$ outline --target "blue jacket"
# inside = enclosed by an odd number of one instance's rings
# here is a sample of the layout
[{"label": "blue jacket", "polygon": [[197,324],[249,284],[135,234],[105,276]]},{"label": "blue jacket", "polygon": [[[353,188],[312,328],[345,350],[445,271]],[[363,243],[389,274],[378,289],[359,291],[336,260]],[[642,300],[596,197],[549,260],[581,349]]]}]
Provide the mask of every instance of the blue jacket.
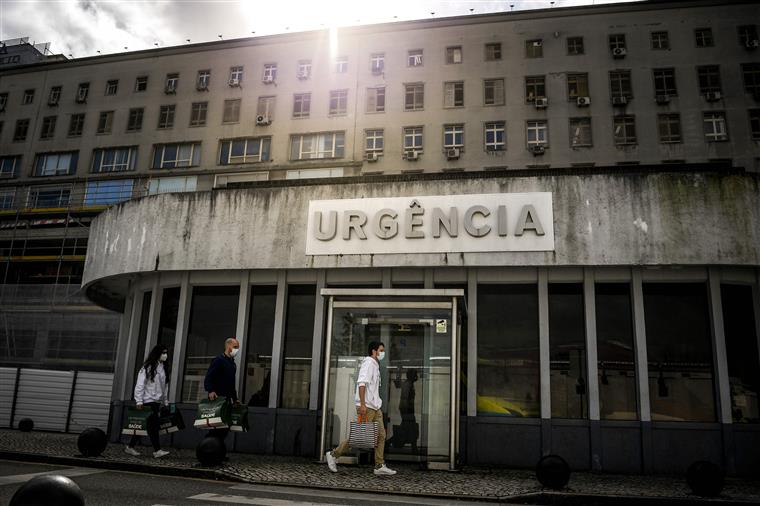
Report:
[{"label": "blue jacket", "polygon": [[204,387],[207,392],[214,392],[219,396],[229,397],[232,401],[237,401],[236,384],[236,365],[234,359],[223,354],[214,358],[207,371],[204,382]]}]

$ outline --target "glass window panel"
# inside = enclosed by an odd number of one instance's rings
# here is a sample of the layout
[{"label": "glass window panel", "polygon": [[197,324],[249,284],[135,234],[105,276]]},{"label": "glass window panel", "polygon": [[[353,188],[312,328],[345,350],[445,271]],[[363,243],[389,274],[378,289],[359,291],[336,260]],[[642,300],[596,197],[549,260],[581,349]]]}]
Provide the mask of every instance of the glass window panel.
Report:
[{"label": "glass window panel", "polygon": [[553,418],[587,418],[588,410],[585,323],[583,292],[583,285],[578,283],[549,284],[549,322],[551,378],[551,408]]},{"label": "glass window panel", "polygon": [[250,296],[249,330],[246,346],[247,352],[246,363],[245,386],[242,399],[246,399],[249,406],[267,407],[269,402],[272,349],[275,318],[275,313],[277,286],[252,286]]},{"label": "glass window panel", "polygon": [[[161,313],[159,321],[158,335],[157,342],[169,347],[173,347],[175,343],[180,294],[181,287],[172,287],[163,289],[161,308]],[[168,358],[172,357],[171,351]],[[164,364],[166,366],[171,364]]]},{"label": "glass window panel", "polygon": [[284,343],[283,371],[282,375],[280,407],[308,409],[310,386],[311,363],[316,295],[316,287],[312,285],[289,285]]},{"label": "glass window panel", "polygon": [[137,346],[135,353],[134,375],[132,381],[133,385],[136,380],[139,370],[145,359],[146,355],[145,347],[147,336],[151,302],[152,298],[152,291],[143,292],[142,305],[140,316],[140,322]]}]

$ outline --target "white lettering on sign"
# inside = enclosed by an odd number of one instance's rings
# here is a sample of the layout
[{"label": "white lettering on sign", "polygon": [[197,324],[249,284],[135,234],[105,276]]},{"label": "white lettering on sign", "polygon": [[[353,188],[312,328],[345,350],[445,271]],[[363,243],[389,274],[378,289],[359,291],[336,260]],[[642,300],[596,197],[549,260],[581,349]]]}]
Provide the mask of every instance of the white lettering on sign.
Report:
[{"label": "white lettering on sign", "polygon": [[547,192],[490,194],[353,199],[310,201],[307,230],[306,255],[385,254],[533,251],[554,251],[554,238],[552,193]]}]

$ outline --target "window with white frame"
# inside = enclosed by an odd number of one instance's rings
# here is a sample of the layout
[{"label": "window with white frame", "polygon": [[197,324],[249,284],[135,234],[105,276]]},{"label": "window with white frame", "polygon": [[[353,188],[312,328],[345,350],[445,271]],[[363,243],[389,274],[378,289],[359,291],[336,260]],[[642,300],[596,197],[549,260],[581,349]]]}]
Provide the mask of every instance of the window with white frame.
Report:
[{"label": "window with white frame", "polygon": [[446,64],[459,64],[463,62],[463,57],[462,46],[452,46],[446,48]]},{"label": "window with white frame", "polygon": [[197,74],[196,83],[196,88],[199,90],[206,90],[209,88],[210,82],[211,71],[207,69],[205,70],[199,70]]},{"label": "window with white frame", "polygon": [[760,109],[750,109],[748,112],[750,127],[750,132],[752,140],[756,141],[760,141]]},{"label": "window with white frame", "polygon": [[745,92],[752,94],[757,100],[760,95],[760,63],[748,63],[741,65],[742,72]]},{"label": "window with white frame", "polygon": [[533,39],[525,41],[526,58],[539,58],[543,57],[543,39]]},{"label": "window with white frame", "polygon": [[675,70],[672,68],[664,68],[660,69],[653,69],[653,75],[655,94],[656,95],[676,96],[677,92],[675,74]]},{"label": "window with white frame", "polygon": [[137,92],[143,92],[147,90],[148,78],[147,76],[138,76],[135,81],[135,86],[134,91]]},{"label": "window with white frame", "polygon": [[344,146],[345,132],[341,131],[291,135],[291,141],[290,160],[320,159],[327,158],[342,158],[344,155]]},{"label": "window with white frame", "polygon": [[378,86],[378,87],[367,88],[367,101],[366,112],[370,113],[385,112],[385,86]]},{"label": "window with white frame", "polygon": [[329,98],[329,115],[345,115],[347,112],[347,105],[348,89],[342,90],[331,90]]},{"label": "window with white frame", "polygon": [[626,49],[626,38],[625,34],[612,34],[608,36],[608,41],[610,50],[614,51],[616,49]]},{"label": "window with white frame", "polygon": [[421,110],[424,108],[424,83],[412,83],[410,84],[405,84],[405,98],[404,107],[406,111]]},{"label": "window with white frame", "polygon": [[71,114],[68,132],[68,137],[77,137],[82,135],[84,126],[85,116],[85,113]]},{"label": "window with white frame", "polygon": [[61,96],[62,90],[62,86],[53,86],[50,90],[48,101],[48,105],[55,106],[53,105],[58,105]]},{"label": "window with white frame", "polygon": [[229,84],[232,86],[236,86],[242,83],[244,72],[244,66],[234,66],[230,68],[229,79]]},{"label": "window with white frame", "polygon": [[333,177],[343,177],[344,173],[343,168],[321,168],[319,169],[295,169],[286,171],[286,178],[291,180],[296,179],[330,178]]},{"label": "window with white frame", "polygon": [[27,206],[33,208],[51,208],[64,207],[69,206],[71,194],[71,185],[63,186],[41,186],[29,188]]},{"label": "window with white frame", "polygon": [[0,156],[0,178],[7,179],[16,177],[21,166],[21,155],[16,155],[14,156]]},{"label": "window with white frame", "polygon": [[84,206],[90,206],[111,205],[131,199],[134,184],[134,180],[130,179],[118,179],[114,180],[92,181],[87,183],[84,201]]},{"label": "window with white frame", "polygon": [[384,150],[384,129],[369,129],[365,131],[365,153],[373,153],[382,154]]},{"label": "window with white frame", "polygon": [[505,122],[501,121],[495,122],[487,122],[484,126],[484,147],[487,152],[496,151],[504,151],[506,148],[506,135]]},{"label": "window with white frame", "polygon": [[113,80],[108,80],[106,86],[105,95],[110,96],[116,95],[118,91],[118,85],[119,81],[115,79]]},{"label": "window with white frame", "polygon": [[200,165],[201,143],[198,142],[159,144],[154,146],[154,153],[151,168],[156,169],[168,169],[192,167]]},{"label": "window with white frame", "polygon": [[35,94],[35,89],[26,89],[23,94],[22,105],[28,105],[33,103]]},{"label": "window with white frame", "polygon": [[177,87],[178,87],[179,77],[179,73],[171,73],[167,74],[165,82],[165,93],[176,93]]},{"label": "window with white frame", "polygon": [[232,99],[224,101],[223,114],[223,123],[238,123],[240,119],[241,99]]},{"label": "window with white frame", "polygon": [[90,84],[89,82],[83,82],[78,85],[76,98],[76,102],[81,103],[85,103],[88,97]]},{"label": "window with white frame", "polygon": [[49,176],[70,175],[75,174],[78,160],[78,151],[71,152],[60,152],[37,154],[34,166],[34,176]]},{"label": "window with white frame", "polygon": [[297,64],[297,77],[300,79],[310,79],[312,72],[312,60],[299,60]]},{"label": "window with white frame", "polygon": [[591,118],[587,117],[583,117],[579,118],[569,118],[569,130],[570,148],[587,147],[592,146]]},{"label": "window with white frame", "polygon": [[276,97],[274,96],[262,96],[258,98],[257,109],[257,115],[261,115],[270,120],[274,120],[274,113],[275,109]]},{"label": "window with white frame", "polygon": [[749,47],[752,41],[758,41],[758,36],[757,25],[754,24],[750,25],[742,25],[737,27],[737,33],[739,38],[739,42],[742,47]]},{"label": "window with white frame", "polygon": [[384,72],[385,53],[373,53],[370,57],[370,69],[373,74],[378,74]]},{"label": "window with white frame", "polygon": [[658,131],[660,143],[677,143],[681,142],[681,134],[680,115],[677,113],[667,113],[665,114],[658,114]]},{"label": "window with white frame", "polygon": [[148,190],[149,195],[183,192],[192,192],[196,191],[197,185],[197,176],[182,176],[178,177],[154,178],[150,180]]},{"label": "window with white frame", "polygon": [[659,50],[665,50],[670,49],[669,40],[669,36],[667,31],[657,31],[651,33],[651,45],[652,49]]},{"label": "window with white frame", "polygon": [[311,93],[300,93],[294,95],[293,112],[293,118],[305,118],[309,117],[310,113]]},{"label": "window with white frame", "polygon": [[13,209],[14,207],[15,193],[15,189],[0,189],[0,209],[4,210]]},{"label": "window with white frame", "polygon": [[264,64],[263,79],[264,82],[274,82],[277,78],[277,63],[267,63],[269,64]]},{"label": "window with white frame", "polygon": [[711,28],[696,28],[695,31],[695,43],[696,47],[700,48],[711,47],[714,45],[713,33]]},{"label": "window with white frame", "polygon": [[160,106],[158,126],[156,127],[159,129],[168,129],[173,128],[175,115],[175,105],[163,105],[165,106]]},{"label": "window with white frame", "polygon": [[197,102],[191,104],[190,126],[193,127],[205,126],[207,118],[208,102]]},{"label": "window with white frame", "polygon": [[609,71],[610,93],[612,97],[621,97],[632,98],[631,73],[629,70],[622,70],[618,71]]},{"label": "window with white frame", "polygon": [[8,94],[9,93],[5,92],[4,93],[0,93],[0,112],[2,112],[6,109],[8,101]]},{"label": "window with white frame", "polygon": [[220,154],[219,165],[225,165],[262,162],[269,161],[270,157],[270,153],[271,137],[251,137],[249,138],[243,138],[222,140],[220,144]]},{"label": "window with white frame", "polygon": [[548,130],[547,121],[543,120],[532,120],[526,122],[526,138],[528,147],[537,146],[546,146],[548,143]]},{"label": "window with white frame", "polygon": [[502,48],[501,43],[486,43],[485,46],[485,61],[496,61],[501,60],[502,56]]},{"label": "window with white frame", "polygon": [[504,79],[498,78],[500,79],[484,79],[484,105],[504,105],[505,101],[504,90]]},{"label": "window with white frame", "polygon": [[334,63],[334,67],[335,73],[346,73],[348,70],[348,57],[344,56],[339,56],[341,57],[336,57]]},{"label": "window with white frame", "polygon": [[567,76],[567,81],[568,99],[572,101],[576,100],[579,97],[589,97],[589,93],[588,74],[584,73],[569,73]]},{"label": "window with white frame", "polygon": [[445,125],[443,128],[443,149],[458,148],[463,151],[464,145],[464,124],[454,124],[452,125]]},{"label": "window with white frame", "polygon": [[24,141],[27,137],[30,124],[30,120],[25,118],[16,120],[13,138],[14,142]]},{"label": "window with white frame", "polygon": [[128,121],[126,131],[129,132],[137,132],[141,130],[143,121],[144,112],[144,108],[132,108],[129,110]]},{"label": "window with white frame", "polygon": [[457,81],[455,82],[444,82],[444,107],[448,108],[459,107],[464,107],[464,81]]},{"label": "window with white frame", "polygon": [[637,140],[635,124],[635,116],[631,115],[620,115],[613,117],[613,137],[615,145],[632,145],[637,143]]},{"label": "window with white frame", "polygon": [[57,116],[48,116],[43,118],[42,127],[40,133],[40,140],[51,139],[54,137],[57,120]]},{"label": "window with white frame", "polygon": [[99,134],[110,134],[112,130],[113,121],[114,117],[114,111],[102,111],[99,115],[98,123],[96,133]]},{"label": "window with white frame", "polygon": [[415,49],[413,50],[409,50],[407,54],[407,66],[412,67],[417,67],[423,65],[423,49]]},{"label": "window with white frame", "polygon": [[720,69],[718,65],[697,66],[698,81],[700,93],[704,94],[712,92],[720,92],[722,89],[720,75]]},{"label": "window with white frame", "polygon": [[725,141],[728,140],[726,121],[724,112],[716,111],[712,111],[703,113],[703,118],[704,132],[706,141],[711,142]]},{"label": "window with white frame", "polygon": [[525,76],[526,96],[526,101],[529,103],[534,103],[538,99],[546,97],[546,93],[545,76]]},{"label": "window with white frame", "polygon": [[93,150],[93,158],[91,170],[92,173],[106,173],[115,172],[134,171],[136,167],[137,156],[138,150],[137,146],[130,146],[126,147],[120,147],[97,149]]},{"label": "window with white frame", "polygon": [[406,152],[412,151],[420,153],[423,151],[423,126],[417,126],[413,127],[403,127],[403,147]]},{"label": "window with white frame", "polygon": [[567,37],[567,51],[568,55],[580,55],[584,54],[584,41],[583,37],[578,36],[574,37]]}]

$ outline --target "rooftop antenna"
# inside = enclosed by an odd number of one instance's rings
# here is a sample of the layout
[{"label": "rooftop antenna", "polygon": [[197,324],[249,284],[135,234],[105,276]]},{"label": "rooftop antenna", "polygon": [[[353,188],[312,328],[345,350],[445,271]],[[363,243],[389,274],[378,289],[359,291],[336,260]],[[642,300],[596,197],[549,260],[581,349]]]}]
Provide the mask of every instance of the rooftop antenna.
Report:
[{"label": "rooftop antenna", "polygon": [[97,54],[100,55],[101,55],[101,51],[100,50],[96,50]]},{"label": "rooftop antenna", "polygon": [[471,14],[474,12],[474,8],[470,8],[469,10]]},{"label": "rooftop antenna", "polygon": [[436,12],[432,11],[430,12],[431,16],[433,16],[434,18],[435,13]]},{"label": "rooftop antenna", "polygon": [[510,11],[512,11],[514,7],[514,4],[510,4]]},{"label": "rooftop antenna", "polygon": [[160,43],[156,42],[155,41],[154,46],[158,47],[160,45],[158,44]]},{"label": "rooftop antenna", "polygon": [[124,46],[124,49],[125,51],[128,50],[128,46]]},{"label": "rooftop antenna", "polygon": [[221,34],[219,34],[218,37],[220,40],[223,40],[223,35]]},{"label": "rooftop antenna", "polygon": [[69,52],[68,56],[73,59],[74,58],[72,54],[70,53]]},{"label": "rooftop antenna", "polygon": [[191,42],[191,39],[187,38],[189,39],[186,39],[186,42],[189,43]]},{"label": "rooftop antenna", "polygon": [[550,4],[551,5],[550,8],[554,6],[555,2],[556,1],[551,1]]}]

